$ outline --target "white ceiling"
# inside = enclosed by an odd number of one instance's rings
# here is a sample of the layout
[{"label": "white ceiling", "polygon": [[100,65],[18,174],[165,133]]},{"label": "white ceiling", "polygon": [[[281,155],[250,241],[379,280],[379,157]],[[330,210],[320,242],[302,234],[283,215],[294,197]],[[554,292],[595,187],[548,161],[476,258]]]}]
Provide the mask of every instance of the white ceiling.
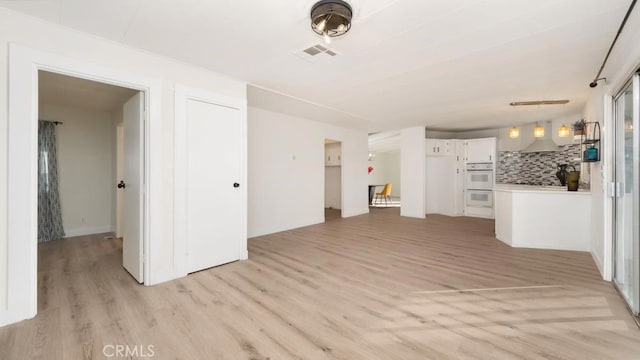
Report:
[{"label": "white ceiling", "polygon": [[[194,64],[244,80],[254,85],[328,108],[367,124],[370,131],[425,125],[434,128],[456,130],[505,126],[558,117],[581,111],[591,90],[588,85],[597,71],[631,0],[349,0],[355,11],[353,29],[344,37],[335,39],[330,47],[342,55],[314,62],[306,61],[295,54],[302,49],[322,41],[310,28],[309,11],[315,0],[110,0],[48,0],[26,1],[0,0],[0,5],[87,32]],[[508,102],[541,99],[571,99],[568,105],[528,109],[508,107]]]},{"label": "white ceiling", "polygon": [[104,111],[109,112],[122,105],[129,99],[139,91],[117,86],[44,71],[38,71],[38,86],[39,94],[38,99],[40,104],[54,104],[91,110]]}]

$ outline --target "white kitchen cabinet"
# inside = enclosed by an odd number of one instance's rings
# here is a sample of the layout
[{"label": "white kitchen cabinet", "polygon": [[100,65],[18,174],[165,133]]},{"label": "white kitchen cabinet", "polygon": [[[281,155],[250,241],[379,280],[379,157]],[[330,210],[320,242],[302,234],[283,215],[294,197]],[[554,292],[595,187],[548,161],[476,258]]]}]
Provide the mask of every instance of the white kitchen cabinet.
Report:
[{"label": "white kitchen cabinet", "polygon": [[461,216],[465,215],[465,201],[464,196],[465,182],[465,167],[464,152],[465,150],[464,141],[460,140],[456,140],[453,146],[456,164],[454,182],[454,216]]},{"label": "white kitchen cabinet", "polygon": [[325,145],[325,166],[341,166],[341,143],[330,143]]},{"label": "white kitchen cabinet", "polygon": [[427,155],[426,160],[426,191],[425,198],[427,214],[441,214],[449,216],[459,216],[464,215],[464,161],[463,157],[464,153],[464,140],[447,140],[449,148],[450,156],[439,156]]},{"label": "white kitchen cabinet", "polygon": [[581,251],[590,251],[590,227],[585,225],[584,220],[591,216],[591,192],[580,190],[575,192],[566,190],[566,187],[552,188],[539,186],[517,185],[495,185],[495,231],[497,239],[513,247]]},{"label": "white kitchen cabinet", "polygon": [[439,141],[436,139],[426,139],[425,145],[426,147],[426,155],[429,156],[437,155],[436,148],[436,141]]},{"label": "white kitchen cabinet", "polygon": [[465,141],[465,158],[467,163],[473,163],[494,162],[496,154],[496,138],[484,138],[482,139],[471,139]]},{"label": "white kitchen cabinet", "polygon": [[426,139],[426,154],[429,156],[444,156],[451,155],[451,145],[454,140],[444,139]]}]

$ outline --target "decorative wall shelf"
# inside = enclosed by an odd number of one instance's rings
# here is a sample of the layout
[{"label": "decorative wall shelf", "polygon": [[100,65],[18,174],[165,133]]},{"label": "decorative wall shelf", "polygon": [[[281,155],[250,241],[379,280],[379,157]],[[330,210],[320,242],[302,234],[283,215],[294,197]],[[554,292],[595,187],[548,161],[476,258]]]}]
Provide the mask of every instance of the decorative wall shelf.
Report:
[{"label": "decorative wall shelf", "polygon": [[596,162],[600,161],[601,155],[601,130],[599,122],[586,122],[585,127],[580,139],[581,149],[581,154],[582,162]]}]

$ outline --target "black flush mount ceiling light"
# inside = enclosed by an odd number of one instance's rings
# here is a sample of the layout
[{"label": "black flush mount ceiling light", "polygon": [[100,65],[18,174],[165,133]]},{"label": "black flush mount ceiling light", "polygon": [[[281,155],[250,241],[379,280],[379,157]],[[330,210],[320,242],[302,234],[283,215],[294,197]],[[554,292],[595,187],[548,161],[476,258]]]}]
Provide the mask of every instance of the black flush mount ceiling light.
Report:
[{"label": "black flush mount ceiling light", "polygon": [[350,5],[344,1],[340,0],[321,0],[312,7],[310,16],[311,18],[311,26],[314,32],[324,37],[325,42],[329,43],[331,37],[335,37],[340,36],[348,32],[351,27],[351,22],[353,13]]}]

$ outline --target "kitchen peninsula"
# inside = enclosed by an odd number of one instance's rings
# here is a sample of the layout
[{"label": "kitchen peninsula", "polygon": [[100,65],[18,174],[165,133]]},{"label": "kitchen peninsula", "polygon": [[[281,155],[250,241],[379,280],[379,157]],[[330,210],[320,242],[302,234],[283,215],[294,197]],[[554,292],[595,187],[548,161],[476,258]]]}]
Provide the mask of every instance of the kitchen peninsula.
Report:
[{"label": "kitchen peninsula", "polygon": [[552,186],[518,185],[496,184],[494,189],[495,197],[495,226],[496,238],[513,247],[585,251],[590,251],[590,227],[588,222],[591,217],[591,194],[588,190],[568,191],[566,187]]}]

